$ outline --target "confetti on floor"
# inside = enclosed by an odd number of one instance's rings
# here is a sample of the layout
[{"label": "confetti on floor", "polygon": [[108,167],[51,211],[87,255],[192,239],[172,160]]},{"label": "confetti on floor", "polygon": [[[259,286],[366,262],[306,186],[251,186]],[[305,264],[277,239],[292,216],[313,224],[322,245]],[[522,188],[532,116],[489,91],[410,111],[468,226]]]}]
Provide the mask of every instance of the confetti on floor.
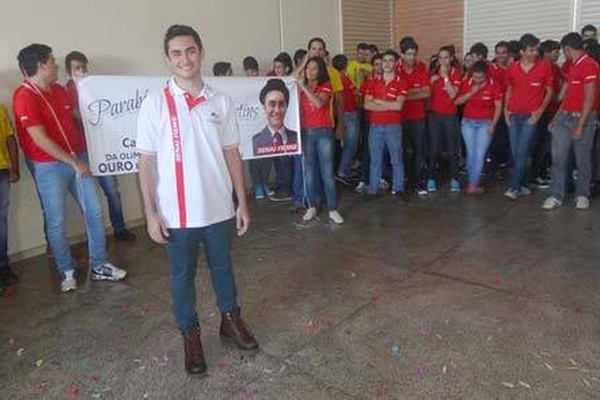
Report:
[{"label": "confetti on floor", "polygon": [[583,378],[582,380],[583,382],[588,388],[592,386],[590,384],[589,381],[586,380],[588,379]]},{"label": "confetti on floor", "polygon": [[305,330],[309,332],[316,332],[318,329],[318,327],[315,323],[311,322],[305,325]]},{"label": "confetti on floor", "polygon": [[8,345],[11,347],[15,347],[17,344],[17,340],[14,338],[10,338],[8,342]]},{"label": "confetti on floor", "polygon": [[511,388],[511,389],[515,387],[515,385],[509,382],[502,382],[502,385],[506,387]]},{"label": "confetti on floor", "polygon": [[71,385],[67,390],[67,394],[72,397],[78,397],[81,392],[81,388],[76,385]]},{"label": "confetti on floor", "polygon": [[577,367],[578,365],[576,361],[572,359],[569,360],[569,361],[573,366]]},{"label": "confetti on floor", "polygon": [[391,354],[396,357],[400,357],[401,355],[401,350],[399,346],[395,345],[391,347]]},{"label": "confetti on floor", "polygon": [[388,387],[386,385],[382,385],[378,387],[377,387],[375,391],[376,396],[378,397],[382,397],[387,395],[389,391]]},{"label": "confetti on floor", "polygon": [[425,376],[425,368],[421,367],[416,367],[414,370],[414,372],[415,376],[419,379],[423,379]]},{"label": "confetti on floor", "polygon": [[243,392],[240,397],[240,400],[252,400],[254,399],[254,395],[252,393],[248,392]]},{"label": "confetti on floor", "polygon": [[548,368],[549,370],[553,370],[553,368],[550,364],[546,363],[543,364],[547,367],[545,368]]},{"label": "confetti on floor", "polygon": [[221,361],[215,365],[215,369],[216,368],[220,370],[223,370],[227,368],[228,367],[228,363],[225,361]]},{"label": "confetti on floor", "polygon": [[41,367],[44,361],[43,359],[39,359],[35,361],[34,365],[39,368],[40,367]]},{"label": "confetti on floor", "polygon": [[447,367],[445,364],[442,369],[443,374],[446,374],[447,372]]},{"label": "confetti on floor", "polygon": [[25,349],[23,348],[19,348],[17,351],[17,356],[20,357],[22,356],[25,351]]},{"label": "confetti on floor", "polygon": [[519,381],[519,385],[520,385],[528,389],[531,389],[531,386],[525,382],[521,381]]}]

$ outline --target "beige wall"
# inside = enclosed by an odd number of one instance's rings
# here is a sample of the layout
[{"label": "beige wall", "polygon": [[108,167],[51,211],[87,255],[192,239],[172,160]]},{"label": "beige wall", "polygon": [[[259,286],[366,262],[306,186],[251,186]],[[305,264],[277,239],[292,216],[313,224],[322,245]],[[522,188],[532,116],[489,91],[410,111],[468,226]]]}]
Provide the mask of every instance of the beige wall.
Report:
[{"label": "beige wall", "polygon": [[[69,50],[78,49],[90,56],[93,73],[134,75],[151,74],[166,74],[162,56],[162,37],[166,28],[173,23],[189,24],[197,28],[204,42],[207,54],[204,70],[210,76],[212,63],[221,59],[234,63],[234,73],[241,73],[241,60],[247,55],[257,56],[262,69],[267,69],[273,57],[282,49],[292,53],[299,47],[304,47],[311,36],[323,36],[332,52],[338,52],[341,47],[339,16],[340,0],[174,0],[165,2],[154,0],[120,0],[88,1],[62,0],[56,4],[37,0],[21,0],[7,3],[3,8],[4,13],[12,17],[3,19],[0,29],[3,56],[0,60],[0,101],[9,104],[12,91],[21,81],[15,59],[19,49],[33,42],[47,43],[53,47],[55,54],[61,63]],[[29,254],[39,251],[44,243],[39,203],[30,176],[22,165],[22,180],[11,189],[9,253]],[[119,177],[126,220],[133,224],[141,221],[142,216],[135,175]],[[73,202],[69,202],[69,236],[80,237],[84,232],[80,215]]]}]

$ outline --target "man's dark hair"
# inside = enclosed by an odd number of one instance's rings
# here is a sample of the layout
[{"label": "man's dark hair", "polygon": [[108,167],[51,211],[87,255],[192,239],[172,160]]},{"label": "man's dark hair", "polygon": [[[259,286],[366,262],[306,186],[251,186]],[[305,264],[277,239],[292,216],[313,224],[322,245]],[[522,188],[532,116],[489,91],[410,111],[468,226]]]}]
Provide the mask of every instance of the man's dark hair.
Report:
[{"label": "man's dark hair", "polygon": [[583,39],[583,37],[582,36],[583,42],[583,49],[587,51],[587,48],[595,43],[597,43],[597,39],[593,38]]},{"label": "man's dark hair", "polygon": [[373,65],[376,60],[382,60],[382,55],[381,53],[377,53],[373,56],[371,64]]},{"label": "man's dark hair", "polygon": [[334,56],[331,62],[334,68],[336,68],[338,71],[343,72],[346,68],[348,64],[348,59],[345,55],[341,54],[337,54],[339,55]]},{"label": "man's dark hair", "polygon": [[489,51],[487,46],[483,43],[481,42],[477,42],[471,46],[469,53],[475,55],[481,56],[483,59],[487,59]]},{"label": "man's dark hair", "polygon": [[480,72],[487,74],[488,70],[488,66],[487,62],[483,60],[479,60],[474,63],[472,67],[472,71],[473,73]]},{"label": "man's dark hair", "polygon": [[567,46],[574,50],[583,50],[583,40],[580,34],[576,32],[572,32],[567,34],[561,39],[560,43],[561,47],[563,47]]},{"label": "man's dark hair", "polygon": [[551,52],[555,50],[560,50],[560,44],[558,41],[552,40],[546,40],[542,42],[541,42],[539,47],[539,51],[540,57],[542,57],[543,58],[545,54]]},{"label": "man's dark hair", "polygon": [[585,25],[581,30],[581,35],[588,31],[593,31],[595,36],[597,34],[597,30],[596,26],[589,24],[587,25]]},{"label": "man's dark hair", "polygon": [[283,63],[286,69],[286,74],[288,74],[292,72],[293,68],[293,64],[292,60],[290,56],[287,52],[281,52],[274,58],[273,62],[278,62]]},{"label": "man's dark hair", "polygon": [[231,63],[222,61],[218,62],[216,62],[213,66],[213,75],[216,76],[226,76],[228,71],[231,69]]},{"label": "man's dark hair", "polygon": [[497,42],[494,48],[495,51],[499,50],[498,49],[498,48],[505,47],[508,49],[509,45],[509,42],[504,40],[500,40],[502,41]]},{"label": "man's dark hair", "polygon": [[362,42],[357,45],[357,51],[360,50],[369,50],[369,45],[366,43]]},{"label": "man's dark hair", "polygon": [[258,62],[256,58],[252,56],[248,56],[243,59],[243,67],[244,71],[251,70],[259,70],[259,66]]},{"label": "man's dark hair", "polygon": [[176,37],[183,36],[191,36],[194,40],[200,50],[204,49],[203,48],[202,42],[198,33],[194,29],[189,26],[176,24],[169,27],[166,32],[164,39],[164,51],[167,56],[168,54],[169,46],[169,42]]},{"label": "man's dark hair", "polygon": [[419,47],[417,43],[413,37],[411,36],[405,36],[400,40],[399,45],[401,53],[405,53],[409,50],[413,50],[418,51]]},{"label": "man's dark hair", "polygon": [[600,63],[600,45],[597,41],[593,40],[595,41],[590,42],[587,47],[586,49],[586,53],[598,63]]},{"label": "man's dark hair", "polygon": [[308,43],[307,49],[310,49],[311,45],[315,42],[318,42],[322,44],[323,45],[323,49],[326,50],[326,44],[324,40],[320,37],[314,37],[310,39]]},{"label": "man's dark hair", "polygon": [[75,61],[81,62],[87,64],[89,62],[87,58],[82,52],[76,51],[72,51],[66,56],[65,61],[65,68],[68,74],[70,74],[71,66],[72,62]]},{"label": "man's dark hair", "polygon": [[372,44],[368,45],[369,50],[375,55],[380,53],[379,52],[378,46],[375,45],[375,44]]},{"label": "man's dark hair", "polygon": [[265,85],[262,89],[259,95],[260,102],[264,107],[265,103],[265,99],[268,93],[272,91],[277,91],[281,92],[284,96],[286,103],[286,105],[289,104],[289,100],[290,94],[288,89],[283,80],[276,78],[272,78],[274,79],[269,79]]},{"label": "man's dark hair", "polygon": [[308,53],[307,50],[303,49],[298,49],[294,54],[294,64],[297,66],[299,66],[306,55]]},{"label": "man's dark hair", "polygon": [[[319,71],[317,80],[319,86],[327,82],[329,82],[330,79],[327,71],[327,67],[324,60],[320,57],[316,56],[315,57],[311,57],[306,63],[307,67],[310,62],[315,62],[317,65]],[[306,68],[304,71],[304,75],[306,78]]]},{"label": "man's dark hair", "polygon": [[535,36],[535,35],[529,33],[525,33],[527,34],[522,35],[519,41],[521,49],[521,50],[525,50],[529,47],[536,46],[540,44],[540,39]]},{"label": "man's dark hair", "polygon": [[398,60],[400,56],[399,55],[397,52],[392,49],[389,49],[381,53],[381,58],[386,57],[384,56],[389,56],[389,55],[393,56],[396,61]]},{"label": "man's dark hair", "polygon": [[519,55],[521,49],[521,45],[519,41],[515,40],[511,40],[510,42],[509,40],[509,47],[508,45],[509,54],[517,56]]},{"label": "man's dark hair", "polygon": [[46,63],[49,59],[52,52],[52,48],[43,44],[32,44],[20,50],[17,57],[19,67],[25,76],[30,77],[36,75],[38,68],[38,63]]}]

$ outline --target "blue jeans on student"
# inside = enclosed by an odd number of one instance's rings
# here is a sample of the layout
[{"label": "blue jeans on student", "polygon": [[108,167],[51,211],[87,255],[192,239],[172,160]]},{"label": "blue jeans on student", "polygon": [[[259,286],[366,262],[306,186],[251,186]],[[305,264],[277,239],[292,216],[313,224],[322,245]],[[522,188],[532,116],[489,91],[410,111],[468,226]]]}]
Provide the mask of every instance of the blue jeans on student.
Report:
[{"label": "blue jeans on student", "polygon": [[292,157],[293,166],[292,189],[292,201],[297,204],[303,204],[305,198],[304,181],[304,177],[302,161],[302,155],[296,155]]},{"label": "blue jeans on student", "polygon": [[512,157],[514,164],[513,172],[509,182],[509,188],[518,191],[522,187],[527,187],[529,178],[526,169],[528,159],[531,153],[531,147],[537,131],[537,124],[532,125],[527,122],[532,114],[512,114],[510,117],[509,135]]},{"label": "blue jeans on student", "polygon": [[117,176],[97,176],[98,182],[104,193],[107,199],[110,220],[115,232],[120,232],[125,230],[125,225],[122,208],[122,204],[118,186]]},{"label": "blue jeans on student", "polygon": [[552,165],[551,169],[552,177],[551,190],[551,195],[560,201],[564,201],[567,177],[572,171],[572,153],[574,155],[577,171],[576,196],[590,197],[590,185],[592,174],[592,150],[594,139],[594,134],[596,117],[595,113],[589,116],[583,127],[582,137],[579,139],[573,139],[571,135],[579,120],[579,116],[568,112],[559,111],[555,121],[555,127],[552,133]]},{"label": "blue jeans on student", "polygon": [[9,169],[4,169],[0,171],[0,271],[4,270],[9,267],[8,250],[7,244],[8,242],[8,211],[9,201],[10,183],[8,182],[9,174]]},{"label": "blue jeans on student", "polygon": [[[47,239],[53,253],[59,272],[64,273],[75,269],[76,263],[72,256],[66,234],[67,228],[67,196],[70,192],[82,211],[87,232],[88,240],[90,266],[95,267],[107,262],[105,232],[102,208],[96,190],[96,177],[78,177],[74,168],[70,165],[59,161],[47,162],[32,162],[33,174],[42,204],[46,230]],[[80,159],[87,160],[86,154],[79,154]]]},{"label": "blue jeans on student", "polygon": [[302,134],[304,157],[304,163],[305,175],[307,198],[309,207],[316,207],[317,201],[317,169],[323,184],[328,210],[337,210],[337,201],[335,183],[333,177],[333,133],[331,128],[317,128],[315,129],[304,129]]},{"label": "blue jeans on student", "polygon": [[171,287],[173,302],[173,311],[176,324],[180,330],[185,330],[198,322],[196,288],[197,263],[198,259],[199,245],[203,245],[219,310],[224,313],[234,311],[237,307],[237,294],[231,256],[231,245],[235,219],[230,219],[222,222],[199,228],[169,229],[169,237],[165,249],[170,265]]},{"label": "blue jeans on student", "polygon": [[492,139],[493,135],[487,132],[492,120],[478,120],[463,118],[461,125],[462,134],[467,152],[466,160],[468,175],[468,179],[469,185],[475,185],[479,184],[481,175],[483,168],[487,151]]},{"label": "blue jeans on student", "polygon": [[341,176],[348,177],[353,159],[356,153],[358,144],[358,121],[357,112],[346,112],[344,115],[344,127],[345,129],[342,154],[340,164],[337,173]]},{"label": "blue jeans on student", "polygon": [[368,189],[368,194],[375,194],[378,189],[379,183],[382,173],[383,158],[385,148],[387,147],[392,167],[392,191],[399,192],[404,191],[404,167],[402,155],[402,129],[400,124],[371,124],[370,128],[369,139],[370,158],[371,162],[370,167],[370,177]]}]

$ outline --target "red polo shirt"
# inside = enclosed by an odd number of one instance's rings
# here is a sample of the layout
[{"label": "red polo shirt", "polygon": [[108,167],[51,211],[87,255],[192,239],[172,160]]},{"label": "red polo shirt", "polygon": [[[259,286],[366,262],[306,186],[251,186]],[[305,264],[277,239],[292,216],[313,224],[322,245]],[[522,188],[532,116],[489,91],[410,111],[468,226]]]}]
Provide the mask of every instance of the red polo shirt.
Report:
[{"label": "red polo shirt", "polygon": [[566,76],[566,81],[567,87],[561,110],[568,112],[580,113],[583,111],[584,93],[585,84],[592,83],[596,84],[596,92],[594,109],[598,109],[598,95],[597,88],[600,72],[600,68],[596,62],[588,55],[584,54],[574,62],[571,65],[568,69],[568,73]]},{"label": "red polo shirt", "polygon": [[[492,78],[486,80],[480,88],[467,102],[464,107],[463,116],[465,118],[477,120],[492,120],[494,115],[495,106],[494,102],[503,100],[503,94],[501,85]],[[469,92],[474,84],[473,78],[471,78],[464,81],[458,96],[461,96]]]},{"label": "red polo shirt", "polygon": [[[415,65],[412,71],[408,73],[404,70],[402,61],[398,63],[396,69],[397,75],[406,82],[406,86],[408,90],[421,88],[430,87],[430,84],[426,65],[420,61],[416,61]],[[415,120],[424,119],[426,114],[425,111],[425,100],[421,99],[422,100],[407,100],[404,105],[402,112],[402,116],[403,120]]]},{"label": "red polo shirt", "polygon": [[507,70],[507,87],[512,87],[512,92],[509,100],[508,109],[511,113],[526,114],[531,113],[539,109],[544,99],[547,87],[552,87],[552,73],[551,66],[546,62],[540,60],[536,60],[528,73],[523,70],[521,61],[514,62]]},{"label": "red polo shirt", "polygon": [[322,107],[316,107],[302,90],[300,93],[300,108],[301,124],[302,128],[312,129],[321,128],[333,128],[333,123],[331,111],[332,93],[332,87],[329,81],[321,85],[316,87],[314,91],[314,95],[327,94],[328,99]]},{"label": "red polo shirt", "polygon": [[563,73],[561,68],[556,64],[551,64],[552,74],[552,85],[554,93],[551,101],[547,108],[547,112],[554,115],[558,111],[560,104],[558,100],[558,96],[559,96],[563,80]]},{"label": "red polo shirt", "polygon": [[[87,149],[83,133],[79,128],[73,115],[74,106],[65,88],[56,83],[51,85],[49,91],[38,89],[40,92],[27,88],[28,83],[24,83],[17,88],[13,94],[13,106],[15,117],[15,124],[21,147],[26,157],[37,162],[45,162],[58,161],[36,145],[26,129],[37,126],[43,126],[46,130],[47,135],[66,152],[82,153]],[[59,122],[64,131],[64,135],[59,126]]]},{"label": "red polo shirt", "polygon": [[[388,101],[396,101],[399,97],[407,95],[407,89],[405,81],[402,80],[400,76],[396,75],[390,82],[386,83],[383,76],[378,76],[371,79],[371,83],[366,89],[365,96],[372,96],[374,99]],[[370,122],[373,124],[399,124],[402,120],[402,113],[399,111],[390,111],[370,111]]]},{"label": "red polo shirt", "polygon": [[[371,86],[373,79],[373,77],[374,76],[370,75],[366,77],[361,86],[359,89],[360,96],[362,97],[364,103],[364,99],[367,91],[370,90],[370,84]],[[370,112],[369,110],[365,110],[365,119],[370,122]]]},{"label": "red polo shirt", "polygon": [[508,67],[503,67],[496,63],[497,62],[493,62],[489,64],[489,75],[493,80],[499,84],[503,91],[505,91],[507,83],[507,71]]},{"label": "red polo shirt", "polygon": [[[438,114],[445,115],[452,115],[456,114],[457,109],[452,98],[450,96],[445,89],[444,79],[437,73],[433,74],[440,77],[433,83],[431,87],[430,110]],[[455,87],[460,88],[462,80],[462,72],[457,68],[451,68],[448,75],[451,84]]]},{"label": "red polo shirt", "polygon": [[356,98],[355,93],[355,87],[351,79],[344,73],[340,73],[340,77],[342,82],[343,88],[343,92],[344,112],[355,112],[357,108]]}]

